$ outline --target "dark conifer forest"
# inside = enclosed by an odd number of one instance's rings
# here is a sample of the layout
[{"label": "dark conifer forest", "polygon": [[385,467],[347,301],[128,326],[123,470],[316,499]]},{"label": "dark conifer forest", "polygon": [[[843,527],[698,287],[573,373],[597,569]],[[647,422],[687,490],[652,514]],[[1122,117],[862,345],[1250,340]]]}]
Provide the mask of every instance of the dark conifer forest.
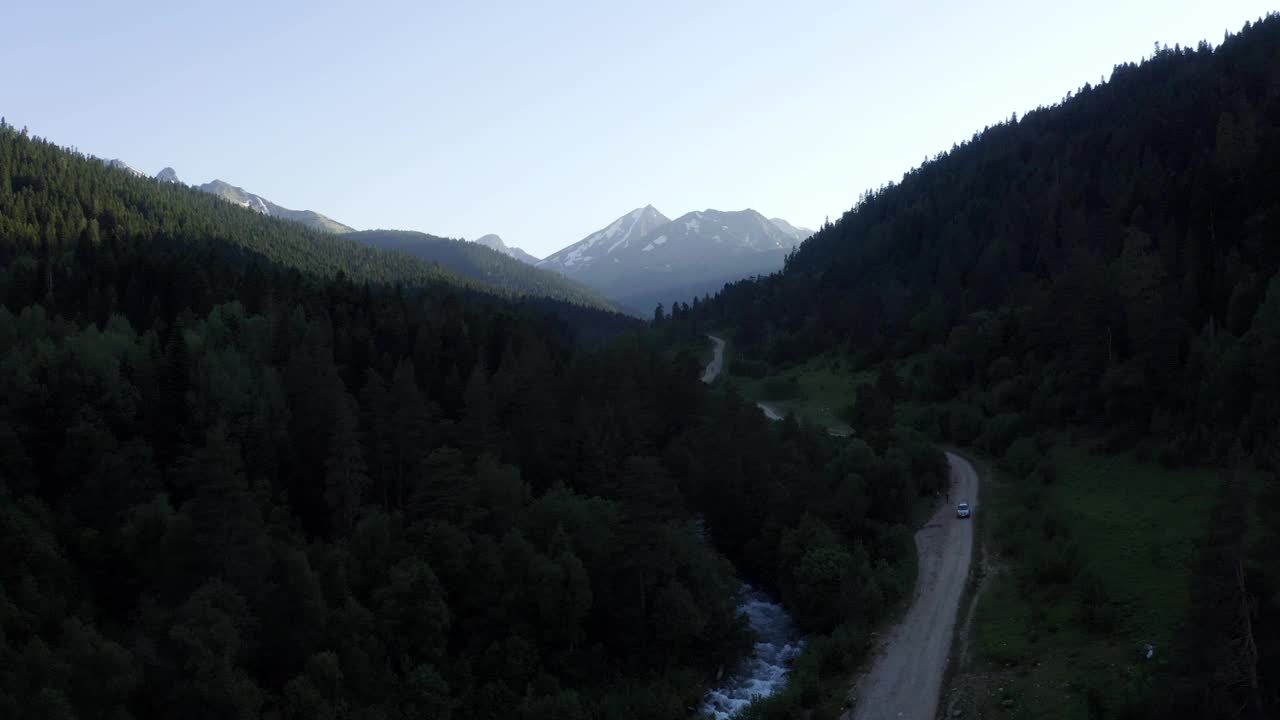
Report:
[{"label": "dark conifer forest", "polygon": [[595,290],[552,271],[540,269],[477,243],[440,237],[413,231],[391,230],[369,230],[349,233],[343,236],[373,247],[404,252],[427,261],[443,265],[457,274],[489,285],[507,289],[519,295],[554,298],[601,309],[613,309],[614,305]]},{"label": "dark conifer forest", "polygon": [[[824,353],[836,353],[900,378],[904,395],[923,409],[912,423],[932,436],[975,447],[1028,473],[1037,467],[1031,437],[1043,431],[1073,427],[1095,435],[1112,451],[1131,449],[1168,466],[1196,463],[1232,467],[1223,483],[1210,537],[1196,580],[1197,615],[1187,621],[1179,671],[1145,700],[1152,716],[1240,717],[1280,711],[1280,537],[1275,473],[1280,470],[1280,17],[1272,15],[1227,38],[1220,47],[1160,47],[1142,64],[1118,66],[1104,85],[1086,85],[1059,103],[985,129],[886,186],[868,193],[849,211],[800,246],[778,275],[736,283],[692,311],[694,323],[732,329],[741,354],[784,368]],[[1243,477],[1262,478],[1247,493]]]},{"label": "dark conifer forest", "polygon": [[0,692],[0,717],[11,718],[670,718],[687,716],[714,677],[752,648],[751,634],[737,607],[743,578],[781,596],[806,632],[838,635],[845,657],[862,651],[870,628],[911,586],[910,510],[916,495],[935,493],[946,474],[940,454],[910,432],[839,444],[791,423],[773,425],[738,396],[709,391],[692,356],[666,357],[658,339],[627,318],[550,299],[511,300],[471,286],[434,266],[273,220],[191,190],[137,179],[6,126],[0,129]]}]

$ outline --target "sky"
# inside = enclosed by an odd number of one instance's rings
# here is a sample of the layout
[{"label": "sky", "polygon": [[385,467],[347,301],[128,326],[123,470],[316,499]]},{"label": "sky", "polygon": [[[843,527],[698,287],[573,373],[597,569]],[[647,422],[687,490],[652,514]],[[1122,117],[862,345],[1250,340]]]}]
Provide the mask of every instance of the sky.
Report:
[{"label": "sky", "polygon": [[8,2],[0,47],[0,112],[10,124],[94,156],[123,159],[148,175],[170,165],[187,184],[220,178],[290,208],[315,210],[359,229],[398,228],[471,239],[490,232],[541,257],[580,239],[634,208],[652,204],[672,218],[693,210],[748,208],[813,228],[851,208],[862,191],[880,186],[977,131],[1107,77],[1115,65],[1149,56],[1154,44],[1215,43],[1273,8],[1252,0],[1116,0],[953,2],[830,0],[586,2],[464,0],[399,2],[112,0]]}]

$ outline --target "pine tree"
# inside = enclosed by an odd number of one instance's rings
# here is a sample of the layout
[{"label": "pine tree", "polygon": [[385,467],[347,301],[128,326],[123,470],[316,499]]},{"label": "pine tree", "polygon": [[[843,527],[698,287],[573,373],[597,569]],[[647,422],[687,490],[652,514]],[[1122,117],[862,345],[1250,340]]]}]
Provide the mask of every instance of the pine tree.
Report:
[{"label": "pine tree", "polygon": [[422,460],[430,450],[428,412],[417,382],[412,360],[404,359],[398,364],[393,376],[390,394],[390,425],[389,432],[392,442],[393,478],[391,495],[393,506],[402,509],[406,506],[411,480],[420,470]]},{"label": "pine tree", "polygon": [[497,446],[493,405],[487,374],[485,367],[481,364],[473,368],[464,393],[464,405],[462,409],[462,442],[464,447],[474,453],[491,450]]},{"label": "pine tree", "polygon": [[390,510],[390,499],[395,467],[393,438],[391,436],[390,401],[386,384],[382,376],[371,366],[366,372],[364,384],[360,391],[359,403],[364,453],[376,495],[381,498],[384,510]]},{"label": "pine tree", "polygon": [[353,527],[356,513],[370,481],[361,449],[357,417],[359,409],[354,398],[348,393],[338,394],[338,401],[334,410],[334,425],[330,434],[329,452],[326,461],[325,498],[332,514],[334,530],[345,533]]},{"label": "pine tree", "polygon": [[269,562],[266,528],[258,505],[249,490],[238,447],[226,437],[225,427],[218,424],[207,433],[203,445],[180,463],[184,484],[194,494],[182,507],[182,512],[191,519],[193,538],[213,577],[225,579],[244,593],[251,593],[261,587]]}]

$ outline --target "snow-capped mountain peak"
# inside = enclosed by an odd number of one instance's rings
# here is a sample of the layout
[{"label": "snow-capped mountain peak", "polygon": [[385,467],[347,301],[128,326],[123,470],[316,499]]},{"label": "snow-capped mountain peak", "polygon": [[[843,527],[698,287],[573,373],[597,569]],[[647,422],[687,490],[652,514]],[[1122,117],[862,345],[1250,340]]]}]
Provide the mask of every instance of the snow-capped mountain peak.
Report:
[{"label": "snow-capped mountain peak", "polygon": [[755,274],[772,272],[782,267],[786,254],[810,233],[783,220],[770,220],[755,210],[723,211],[712,209],[692,211],[671,221],[650,205],[634,210],[538,263],[539,267],[555,270],[601,290],[630,307],[641,307],[658,296],[682,294],[686,297],[718,289],[726,282]]},{"label": "snow-capped mountain peak", "polygon": [[630,212],[601,229],[539,262],[538,266],[563,272],[586,267],[609,255],[631,247],[658,227],[671,221],[650,204]]},{"label": "snow-capped mountain peak", "polygon": [[781,218],[770,218],[770,221],[784,232],[793,237],[797,243],[802,242],[810,236],[814,234],[813,230],[803,227],[795,226]]}]

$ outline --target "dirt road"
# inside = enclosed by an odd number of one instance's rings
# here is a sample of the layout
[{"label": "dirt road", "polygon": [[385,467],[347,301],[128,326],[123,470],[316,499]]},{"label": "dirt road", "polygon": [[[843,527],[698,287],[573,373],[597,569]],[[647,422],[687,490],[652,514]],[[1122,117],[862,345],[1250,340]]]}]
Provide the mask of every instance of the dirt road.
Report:
[{"label": "dirt road", "polygon": [[725,345],[725,340],[712,335],[706,335],[714,343],[714,352],[713,357],[706,367],[702,378],[703,383],[710,383],[714,381],[721,371],[723,363],[723,357]]},{"label": "dirt road", "polygon": [[978,480],[973,466],[964,458],[948,452],[946,456],[950,467],[951,496],[915,536],[919,561],[919,568],[914,597],[906,616],[885,635],[869,672],[860,678],[854,691],[854,708],[841,720],[935,720],[943,675],[947,664],[959,602],[967,580],[973,541],[973,521],[956,519],[954,507],[955,502],[967,501],[976,514],[978,507]]},{"label": "dirt road", "polygon": [[757,402],[756,405],[764,414],[768,419],[777,421],[785,419],[785,416],[774,407],[764,402]]}]

